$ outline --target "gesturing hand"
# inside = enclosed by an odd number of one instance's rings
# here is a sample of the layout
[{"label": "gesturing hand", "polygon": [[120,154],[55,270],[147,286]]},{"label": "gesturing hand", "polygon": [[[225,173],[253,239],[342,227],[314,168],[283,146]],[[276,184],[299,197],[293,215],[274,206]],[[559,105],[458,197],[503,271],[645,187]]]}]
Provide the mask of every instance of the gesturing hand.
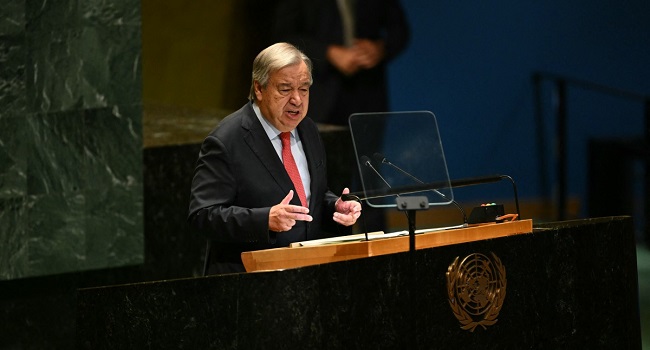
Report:
[{"label": "gesturing hand", "polygon": [[[333,220],[338,223],[345,226],[349,226],[353,225],[360,216],[362,208],[360,203],[355,201],[343,201],[340,197],[337,200],[335,205],[336,211],[333,216]],[[350,192],[348,188],[345,188],[342,192],[342,194],[347,194]]]},{"label": "gesturing hand", "polygon": [[295,225],[296,221],[311,221],[313,220],[312,216],[308,215],[309,209],[301,206],[291,205],[289,203],[293,197],[293,190],[290,190],[283,200],[278,204],[272,207],[269,214],[269,230],[277,232],[281,232],[288,231]]}]

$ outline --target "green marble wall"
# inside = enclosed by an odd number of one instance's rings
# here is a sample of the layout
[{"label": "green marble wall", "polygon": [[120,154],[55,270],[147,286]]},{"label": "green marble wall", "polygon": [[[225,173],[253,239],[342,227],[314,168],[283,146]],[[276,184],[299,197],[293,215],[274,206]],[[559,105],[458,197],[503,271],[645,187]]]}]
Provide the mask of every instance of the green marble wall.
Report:
[{"label": "green marble wall", "polygon": [[5,280],[143,263],[142,117],[141,88],[141,27],[140,0],[0,0],[0,280]]}]

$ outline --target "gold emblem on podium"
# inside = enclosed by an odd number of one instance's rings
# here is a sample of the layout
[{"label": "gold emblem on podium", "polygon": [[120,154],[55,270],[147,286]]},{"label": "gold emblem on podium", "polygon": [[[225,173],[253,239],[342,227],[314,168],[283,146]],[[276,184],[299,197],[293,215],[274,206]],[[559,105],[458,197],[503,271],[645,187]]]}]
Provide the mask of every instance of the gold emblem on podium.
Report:
[{"label": "gold emblem on podium", "polygon": [[496,323],[506,295],[506,270],[500,260],[495,254],[491,253],[492,258],[482,254],[476,253],[467,256],[459,264],[459,257],[450,265],[446,274],[449,303],[454,314],[461,324],[461,329],[473,332],[479,325],[484,329]]}]

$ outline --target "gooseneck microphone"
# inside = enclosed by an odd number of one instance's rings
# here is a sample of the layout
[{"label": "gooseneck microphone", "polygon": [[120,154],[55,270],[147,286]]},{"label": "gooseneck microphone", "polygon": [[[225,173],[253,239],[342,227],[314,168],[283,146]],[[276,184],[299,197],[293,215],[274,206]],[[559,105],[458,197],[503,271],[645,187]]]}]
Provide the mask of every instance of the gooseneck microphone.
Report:
[{"label": "gooseneck microphone", "polygon": [[[390,162],[383,154],[379,153],[374,153],[373,158],[377,163],[381,164],[385,164],[397,170],[411,179],[420,184],[426,184],[416,177],[409,173],[404,170],[398,166]],[[444,199],[450,201],[461,211],[463,218],[464,226],[467,227],[468,225],[468,221],[464,210],[455,200],[451,199],[441,192],[436,189],[430,189]]]},{"label": "gooseneck microphone", "polygon": [[[365,155],[364,155],[360,157],[360,159],[361,163],[365,166],[370,168],[382,181],[389,189],[392,189],[392,187],[372,164],[369,158]],[[409,219],[409,215],[407,211],[404,211],[405,215],[406,215],[407,219]],[[395,195],[398,197],[401,195],[397,194]]]},{"label": "gooseneck microphone", "polygon": [[[388,188],[392,188],[392,187],[379,172],[372,164],[368,156],[364,155],[360,157],[361,163],[365,166],[370,168],[382,181]],[[399,195],[400,194],[396,195],[399,196]]]}]

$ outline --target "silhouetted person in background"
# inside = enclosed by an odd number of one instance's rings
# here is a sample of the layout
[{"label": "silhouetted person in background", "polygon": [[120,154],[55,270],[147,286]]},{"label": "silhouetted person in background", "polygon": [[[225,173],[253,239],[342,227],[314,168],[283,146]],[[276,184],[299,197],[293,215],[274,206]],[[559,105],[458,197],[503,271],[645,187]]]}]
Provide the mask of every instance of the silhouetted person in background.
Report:
[{"label": "silhouetted person in background", "polygon": [[274,31],[275,41],[285,41],[296,45],[312,59],[314,82],[312,93],[310,116],[315,122],[347,126],[349,114],[361,112],[387,112],[389,108],[386,67],[388,62],[404,50],[409,40],[409,30],[403,10],[398,0],[279,0],[276,9]]}]

